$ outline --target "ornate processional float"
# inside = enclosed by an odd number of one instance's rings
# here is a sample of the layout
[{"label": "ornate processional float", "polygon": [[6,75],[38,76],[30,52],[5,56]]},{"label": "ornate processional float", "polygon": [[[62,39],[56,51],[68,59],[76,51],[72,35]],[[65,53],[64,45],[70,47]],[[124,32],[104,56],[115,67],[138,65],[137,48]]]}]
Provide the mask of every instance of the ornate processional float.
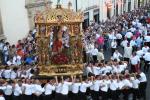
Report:
[{"label": "ornate processional float", "polygon": [[82,38],[81,28],[81,24],[83,21],[83,14],[81,11],[75,12],[71,9],[71,4],[69,1],[68,6],[68,8],[64,8],[59,4],[56,5],[56,8],[51,8],[53,7],[48,8],[41,12],[38,12],[35,17],[35,25],[37,29],[36,39],[37,47],[37,51],[39,60],[38,64],[40,67],[40,76],[53,76],[78,75],[82,74],[83,67],[82,56],[82,41],[81,36]]}]

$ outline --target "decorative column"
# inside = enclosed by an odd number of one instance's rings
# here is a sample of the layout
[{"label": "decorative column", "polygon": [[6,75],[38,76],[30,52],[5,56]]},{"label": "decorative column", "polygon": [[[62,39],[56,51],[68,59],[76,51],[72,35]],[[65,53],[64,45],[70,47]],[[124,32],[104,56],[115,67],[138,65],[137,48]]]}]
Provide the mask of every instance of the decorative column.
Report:
[{"label": "decorative column", "polygon": [[3,31],[4,33],[3,29],[3,25],[2,22],[1,11],[0,14],[0,40],[5,39],[7,38],[5,37]]}]

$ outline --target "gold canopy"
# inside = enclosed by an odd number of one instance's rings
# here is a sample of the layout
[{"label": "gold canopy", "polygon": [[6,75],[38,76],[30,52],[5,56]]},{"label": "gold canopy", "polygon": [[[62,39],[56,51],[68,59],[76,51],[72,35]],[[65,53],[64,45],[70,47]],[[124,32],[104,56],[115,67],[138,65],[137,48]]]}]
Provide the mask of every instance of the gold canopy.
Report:
[{"label": "gold canopy", "polygon": [[[83,65],[82,56],[82,50],[81,33],[81,25],[83,21],[83,14],[80,10],[76,12],[71,9],[70,10],[71,4],[70,2],[68,5],[68,8],[64,8],[60,6],[62,5],[57,4],[56,8],[48,8],[48,7],[43,11],[40,12],[36,14],[35,19],[35,24],[37,28],[36,41],[38,48],[37,47],[37,52],[39,56],[39,61],[38,65],[40,66],[40,75],[44,76],[63,75],[75,75],[82,74]],[[59,27],[57,28],[65,26],[68,28],[70,36],[69,42],[70,46],[65,52],[65,48],[63,53],[66,53],[66,55],[69,60],[69,62],[65,64],[53,64],[52,61],[55,55],[53,56],[52,50],[49,46],[50,39],[50,35],[48,34],[51,28],[55,27],[53,26]],[[58,31],[59,32],[55,32],[54,35],[60,35],[62,34]],[[53,45],[55,46],[56,44],[54,43]]]},{"label": "gold canopy", "polygon": [[35,17],[35,23],[47,23],[51,24],[66,23],[78,23],[83,22],[83,13],[80,11],[78,11],[76,12],[69,8],[71,7],[69,5],[68,8],[62,8],[61,5],[57,5],[57,6],[56,8],[52,8],[46,9],[46,10],[42,12],[38,12]]}]

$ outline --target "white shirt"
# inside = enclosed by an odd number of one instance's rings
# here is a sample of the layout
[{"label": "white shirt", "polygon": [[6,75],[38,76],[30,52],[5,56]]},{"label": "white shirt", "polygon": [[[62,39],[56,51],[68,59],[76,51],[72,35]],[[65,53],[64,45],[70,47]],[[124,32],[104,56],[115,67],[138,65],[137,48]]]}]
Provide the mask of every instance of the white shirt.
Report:
[{"label": "white shirt", "polygon": [[9,60],[8,62],[7,60],[7,65],[10,66],[14,64]]},{"label": "white shirt", "polygon": [[135,77],[131,77],[131,79],[133,86],[134,89],[138,89],[139,87],[140,81],[139,80],[134,78]]},{"label": "white shirt", "polygon": [[71,87],[71,91],[76,94],[77,93],[79,92],[79,89],[81,85],[81,83],[73,83]]},{"label": "white shirt", "polygon": [[127,87],[132,88],[133,85],[132,84],[129,80],[125,79],[123,81],[124,86]]},{"label": "white shirt", "polygon": [[125,46],[124,49],[124,57],[126,58],[130,58],[131,57],[133,48],[131,46],[127,47],[129,46]]},{"label": "white shirt", "polygon": [[44,88],[42,88],[42,86],[38,84],[33,84],[33,88],[32,93],[34,93],[38,95],[40,95],[44,92]]},{"label": "white shirt", "polygon": [[92,70],[92,68],[87,66],[86,69],[87,74],[92,73],[93,73]]},{"label": "white shirt", "polygon": [[150,42],[150,36],[145,36],[144,39],[146,42]]},{"label": "white shirt", "polygon": [[6,46],[4,46],[3,51],[5,55],[8,55],[8,47]]},{"label": "white shirt", "polygon": [[28,95],[32,95],[33,91],[33,85],[31,84],[23,84],[23,85],[25,88],[25,93],[23,94]]},{"label": "white shirt", "polygon": [[73,85],[72,84],[72,82],[68,82],[64,81],[64,83],[62,85],[61,94],[66,95],[68,94],[69,90],[69,86]]},{"label": "white shirt", "polygon": [[136,52],[137,56],[139,56],[141,58],[142,57],[144,53],[143,50],[139,50]]},{"label": "white shirt", "polygon": [[0,100],[5,100],[5,98],[1,96],[0,95]]},{"label": "white shirt", "polygon": [[7,85],[5,91],[4,89],[4,94],[7,95],[11,95],[12,93],[12,86],[11,85]]},{"label": "white shirt", "polygon": [[112,68],[112,67],[107,65],[106,67],[105,65],[105,72],[103,73],[108,73],[111,72]]},{"label": "white shirt", "polygon": [[4,70],[3,74],[6,79],[9,79],[10,78],[11,70],[12,69],[7,69],[9,70]]},{"label": "white shirt", "polygon": [[93,71],[94,76],[95,75],[99,75],[99,73],[100,67],[94,66],[92,67]]},{"label": "white shirt", "polygon": [[14,56],[13,59],[13,64],[16,65],[20,65],[21,63],[21,58],[18,54],[17,56]]},{"label": "white shirt", "polygon": [[91,86],[92,84],[92,82],[87,82],[89,83],[82,82],[80,87],[80,91],[84,93],[86,93],[87,88]]},{"label": "white shirt", "polygon": [[144,53],[148,52],[149,48],[147,45],[146,47],[142,47],[142,50]]},{"label": "white shirt", "polygon": [[102,84],[100,85],[101,87],[101,91],[106,92],[108,91],[108,84],[106,80],[103,80]]},{"label": "white shirt", "polygon": [[10,74],[10,78],[13,79],[17,78],[17,73],[12,70]]},{"label": "white shirt", "polygon": [[129,59],[131,60],[131,64],[134,65],[138,64],[140,62],[140,58],[137,56],[133,56]]},{"label": "white shirt", "polygon": [[110,84],[110,89],[113,91],[117,90],[118,86],[119,88],[117,81],[118,80],[112,80]]},{"label": "white shirt", "polygon": [[123,81],[120,80],[118,83],[118,87],[120,91],[124,86]]},{"label": "white shirt", "polygon": [[91,54],[95,56],[96,55],[98,54],[98,50],[99,49],[95,48],[91,50]]},{"label": "white shirt", "polygon": [[130,43],[131,46],[136,46],[136,44],[135,40],[131,40]]},{"label": "white shirt", "polygon": [[140,80],[139,78],[140,82],[147,82],[147,80],[146,76],[142,71],[140,74]]},{"label": "white shirt", "polygon": [[123,40],[121,43],[122,46],[125,47],[127,46],[128,42],[127,40]]},{"label": "white shirt", "polygon": [[120,61],[120,57],[122,57],[122,55],[118,52],[114,52],[113,55],[113,59],[118,59],[116,60]]},{"label": "white shirt", "polygon": [[56,88],[55,92],[56,90],[56,93],[61,93],[62,85],[62,83],[58,83],[55,88]]},{"label": "white shirt", "polygon": [[45,90],[44,94],[47,95],[51,95],[53,93],[51,92],[55,90],[55,86],[50,84],[46,84],[44,88]]},{"label": "white shirt", "polygon": [[22,90],[20,86],[17,84],[15,84],[14,93],[13,92],[14,96],[20,96],[22,94]]},{"label": "white shirt", "polygon": [[95,80],[93,83],[93,90],[98,92],[100,89],[100,85],[102,82],[102,80]]},{"label": "white shirt", "polygon": [[111,46],[111,48],[116,48],[117,46],[117,42],[112,41]]},{"label": "white shirt", "polygon": [[142,57],[147,61],[150,61],[150,52],[149,52],[145,53],[146,54]]}]

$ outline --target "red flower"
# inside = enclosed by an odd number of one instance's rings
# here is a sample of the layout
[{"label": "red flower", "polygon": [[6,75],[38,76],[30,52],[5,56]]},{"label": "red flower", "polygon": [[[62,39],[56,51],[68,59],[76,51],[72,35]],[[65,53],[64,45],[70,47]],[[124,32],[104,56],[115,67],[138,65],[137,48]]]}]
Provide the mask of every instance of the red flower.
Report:
[{"label": "red flower", "polygon": [[63,64],[67,64],[69,61],[68,57],[65,55],[61,53],[60,54],[54,55],[51,60],[52,62],[52,64],[58,64],[56,65]]}]

